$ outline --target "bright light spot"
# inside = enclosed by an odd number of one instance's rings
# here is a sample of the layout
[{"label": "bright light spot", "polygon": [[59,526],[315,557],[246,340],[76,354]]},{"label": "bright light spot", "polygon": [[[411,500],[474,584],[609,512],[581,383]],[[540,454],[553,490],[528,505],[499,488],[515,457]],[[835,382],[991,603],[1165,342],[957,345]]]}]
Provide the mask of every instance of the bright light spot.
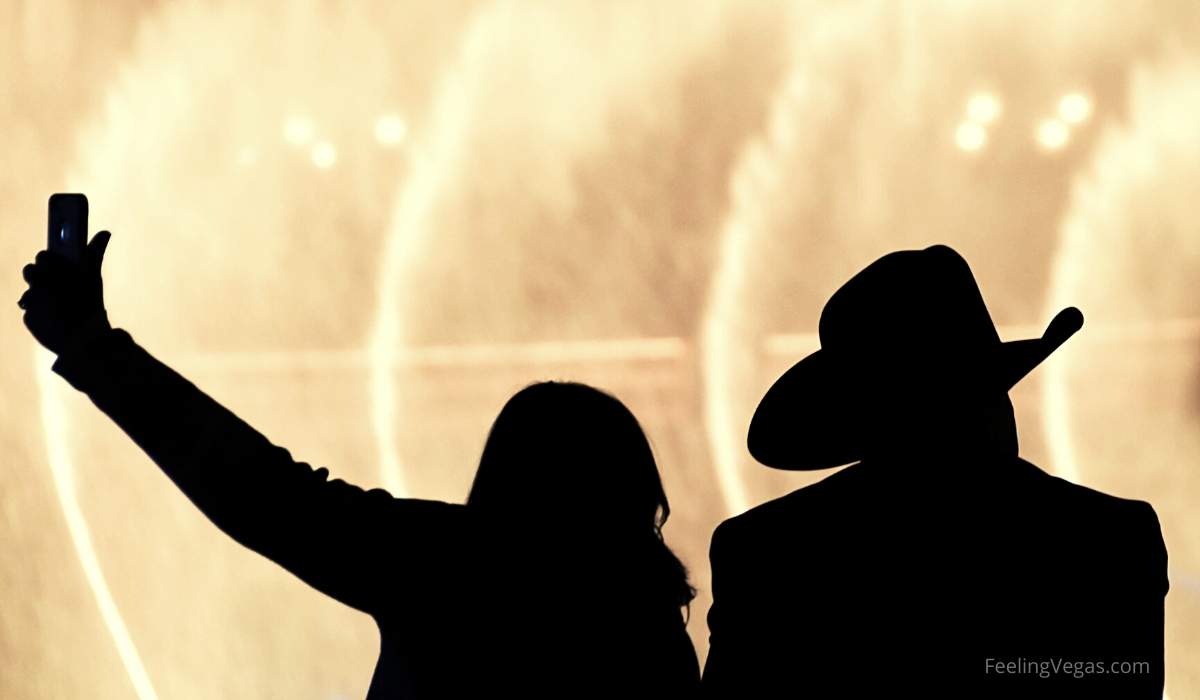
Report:
[{"label": "bright light spot", "polygon": [[967,115],[970,120],[979,124],[990,124],[999,117],[1001,110],[1001,103],[994,95],[986,93],[979,93],[969,99],[967,105]]},{"label": "bright light spot", "polygon": [[1086,95],[1079,93],[1071,93],[1064,96],[1060,101],[1058,107],[1058,115],[1061,120],[1069,124],[1078,124],[1084,122],[1091,116],[1093,108],[1092,101]]},{"label": "bright light spot", "polygon": [[1067,143],[1069,136],[1069,130],[1066,124],[1057,119],[1049,119],[1041,121],[1037,129],[1036,136],[1037,140],[1042,147],[1052,151],[1061,149]]},{"label": "bright light spot", "polygon": [[311,153],[312,161],[318,168],[325,169],[329,168],[335,163],[337,156],[336,150],[333,145],[327,142],[321,142],[314,145]]},{"label": "bright light spot", "polygon": [[955,133],[955,140],[958,147],[962,150],[968,152],[975,152],[980,150],[987,142],[987,133],[985,128],[978,123],[970,122],[965,122],[958,127]]},{"label": "bright light spot", "polygon": [[399,144],[407,137],[407,127],[405,123],[398,115],[390,114],[379,117],[375,126],[375,137],[380,144],[386,146],[394,146]]},{"label": "bright light spot", "polygon": [[302,146],[308,144],[312,139],[314,135],[314,128],[313,123],[309,119],[302,117],[290,117],[285,122],[283,129],[283,135],[285,140],[289,143],[296,146]]}]

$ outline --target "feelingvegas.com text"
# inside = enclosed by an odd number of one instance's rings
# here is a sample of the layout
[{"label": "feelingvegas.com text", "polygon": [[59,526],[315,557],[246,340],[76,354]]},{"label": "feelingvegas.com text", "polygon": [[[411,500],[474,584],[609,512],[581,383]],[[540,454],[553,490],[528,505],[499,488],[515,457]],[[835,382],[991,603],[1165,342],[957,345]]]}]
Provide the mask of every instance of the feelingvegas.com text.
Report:
[{"label": "feelingvegas.com text", "polygon": [[1067,676],[1078,678],[1093,676],[1139,675],[1150,673],[1149,661],[1078,659],[1069,659],[1058,657],[1036,658],[990,658],[985,659],[985,673],[991,675],[1035,675],[1040,678],[1049,678],[1053,676]]}]

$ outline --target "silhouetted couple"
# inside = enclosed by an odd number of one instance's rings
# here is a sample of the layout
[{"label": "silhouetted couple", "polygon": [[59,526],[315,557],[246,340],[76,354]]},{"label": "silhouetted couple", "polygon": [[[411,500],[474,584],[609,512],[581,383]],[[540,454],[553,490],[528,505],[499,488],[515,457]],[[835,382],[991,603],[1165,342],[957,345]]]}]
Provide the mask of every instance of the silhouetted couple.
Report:
[{"label": "silhouetted couple", "polygon": [[[1001,344],[966,263],[947,247],[889,254],[837,291],[821,318],[822,349],[787,372],[766,395],[750,427],[750,451],[768,466],[815,470],[858,462],[824,480],[723,523],[713,538],[712,642],[702,690],[713,697],[859,697],[869,690],[963,697],[1010,693],[1091,696],[1115,686],[1128,698],[1161,695],[1165,553],[1153,511],[1144,503],[1124,501],[1060,481],[1019,459],[1008,389],[1079,326],[1078,312],[1060,315],[1044,339]],[[373,616],[382,632],[381,654],[368,697],[685,697],[700,691],[700,672],[682,614],[694,595],[684,568],[661,538],[669,506],[649,443],[633,415],[615,397],[572,382],[534,384],[512,397],[493,424],[466,505],[396,498],[381,489],[361,490],[291,456],[108,324],[99,269],[110,235],[101,231],[78,267],[45,251],[22,271],[30,288],[19,302],[32,335],[58,357],[52,368],[109,415],[220,529],[325,593]],[[1061,663],[1147,661],[1146,673],[1077,677]],[[1029,672],[1028,664],[1057,660],[1053,678]]]}]

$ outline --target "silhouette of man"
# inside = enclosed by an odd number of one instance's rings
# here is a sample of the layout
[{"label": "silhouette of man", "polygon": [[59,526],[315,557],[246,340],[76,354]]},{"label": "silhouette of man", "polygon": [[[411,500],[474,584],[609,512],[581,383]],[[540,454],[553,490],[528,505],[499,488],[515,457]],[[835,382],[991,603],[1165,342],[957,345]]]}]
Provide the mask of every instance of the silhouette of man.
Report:
[{"label": "silhouette of man", "polygon": [[1167,591],[1166,554],[1156,515],[1148,503],[1117,498],[1054,477],[1019,458],[1014,413],[1006,392],[1083,324],[1078,309],[1060,311],[1041,339],[1001,343],[966,260],[946,246],[887,254],[856,275],[831,297],[818,324],[821,348],[786,371],[762,399],[749,428],[748,449],[759,462],[780,469],[813,470],[854,463],[824,479],[723,522],[714,534],[711,546],[714,603],[709,614],[711,644],[702,683],[708,697],[859,697],[910,694],[920,697],[1088,697],[1161,698],[1163,690],[1163,603]]}]

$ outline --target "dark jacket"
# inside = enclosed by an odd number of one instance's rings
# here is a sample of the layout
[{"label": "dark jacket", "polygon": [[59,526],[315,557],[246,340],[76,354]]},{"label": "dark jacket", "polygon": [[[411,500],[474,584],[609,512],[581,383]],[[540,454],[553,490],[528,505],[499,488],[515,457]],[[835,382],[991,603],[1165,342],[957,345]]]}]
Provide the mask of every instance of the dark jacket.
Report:
[{"label": "dark jacket", "polygon": [[551,549],[571,543],[555,543],[543,534],[483,522],[465,505],[395,498],[382,489],[364,490],[299,461],[144,350],[123,330],[113,328],[65,350],[52,369],[85,394],[142,448],[206,516],[236,541],[273,560],[315,588],[374,617],[381,632],[381,652],[368,697],[372,699],[422,697],[602,697],[631,691],[675,698],[688,694],[698,686],[699,669],[678,605],[628,581],[611,581]]},{"label": "dark jacket", "polygon": [[705,697],[1056,697],[1162,698],[1163,684],[1163,603],[1168,587],[1165,549],[1156,515],[1148,503],[1117,498],[1051,476],[1021,459],[994,458],[944,465],[860,463],[720,524],[711,543],[714,603],[709,614],[711,644],[703,679]]}]

